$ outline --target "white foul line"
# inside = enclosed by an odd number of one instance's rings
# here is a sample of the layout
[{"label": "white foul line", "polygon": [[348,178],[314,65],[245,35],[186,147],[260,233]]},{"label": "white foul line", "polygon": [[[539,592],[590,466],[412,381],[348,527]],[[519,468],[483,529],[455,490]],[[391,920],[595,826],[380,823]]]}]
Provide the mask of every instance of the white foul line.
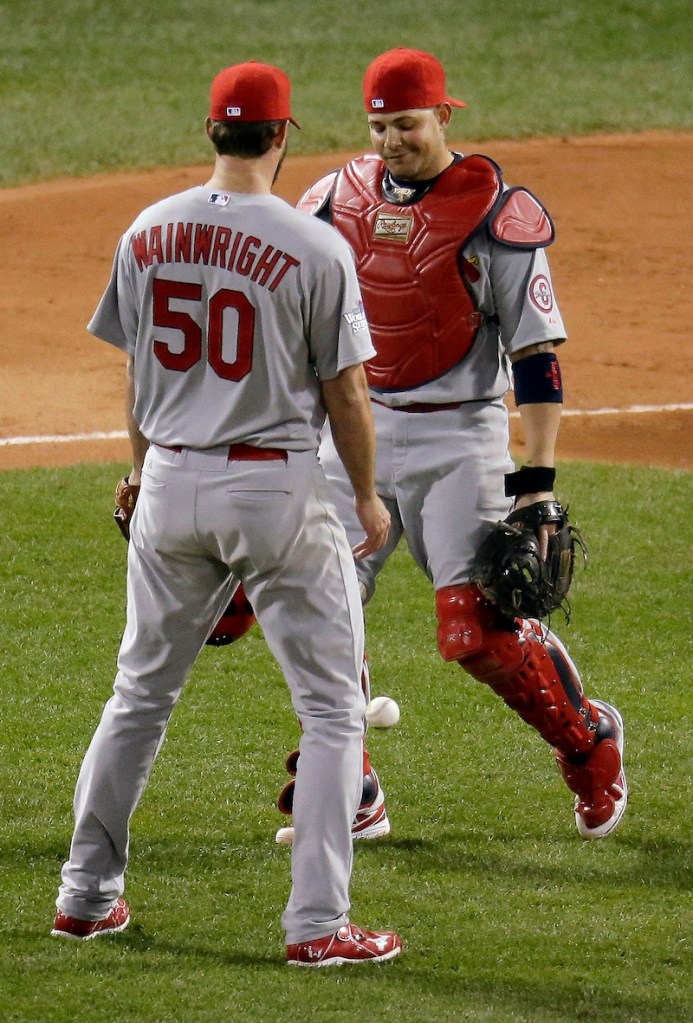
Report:
[{"label": "white foul line", "polygon": [[98,440],[112,440],[127,439],[129,434],[125,431],[112,431],[110,432],[99,432],[63,435],[23,436],[4,438],[0,438],[0,447],[5,446],[32,445],[83,442]]},{"label": "white foul line", "polygon": [[562,416],[596,416],[630,414],[637,414],[658,413],[678,411],[689,411],[693,410],[693,403],[678,403],[680,404],[656,405],[651,406],[643,405],[635,405],[622,408],[612,408],[608,407],[591,410],[563,409]]},{"label": "white foul line", "polygon": [[[607,407],[596,409],[562,409],[561,418],[583,416],[590,417],[616,415],[660,413],[679,411],[693,411],[693,403],[679,403],[677,404],[655,405],[634,405],[621,408]],[[520,412],[515,411],[510,413],[510,418],[519,418]]]},{"label": "white foul line", "polygon": [[[98,432],[60,435],[26,436],[0,438],[0,447],[29,445],[69,443],[127,439],[129,434],[125,431],[120,431]],[[693,403],[679,403],[663,405],[635,405],[622,408],[608,407],[596,409],[563,409],[562,417],[619,415],[657,413],[693,410]],[[519,413],[515,411],[510,413],[511,418],[519,417]]]}]

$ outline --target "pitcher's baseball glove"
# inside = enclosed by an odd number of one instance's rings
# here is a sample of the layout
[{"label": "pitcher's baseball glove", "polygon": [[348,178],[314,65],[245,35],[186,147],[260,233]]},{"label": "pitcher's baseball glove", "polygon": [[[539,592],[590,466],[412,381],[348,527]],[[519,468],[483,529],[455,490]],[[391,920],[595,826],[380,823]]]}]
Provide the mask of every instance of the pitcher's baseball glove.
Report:
[{"label": "pitcher's baseball glove", "polygon": [[[570,611],[566,598],[573,578],[576,549],[581,550],[585,564],[587,560],[587,548],[578,529],[569,524],[566,510],[556,501],[543,501],[512,512],[503,522],[498,522],[480,547],[473,565],[471,578],[502,613],[510,617],[525,617],[541,619],[560,607],[568,620]],[[557,530],[548,538],[548,553],[545,561],[541,559],[539,535],[540,526],[553,523]]]},{"label": "pitcher's baseball glove", "polygon": [[140,485],[131,485],[127,476],[118,481],[115,492],[115,499],[116,507],[114,513],[114,520],[127,542],[130,538],[130,523],[140,490]]}]

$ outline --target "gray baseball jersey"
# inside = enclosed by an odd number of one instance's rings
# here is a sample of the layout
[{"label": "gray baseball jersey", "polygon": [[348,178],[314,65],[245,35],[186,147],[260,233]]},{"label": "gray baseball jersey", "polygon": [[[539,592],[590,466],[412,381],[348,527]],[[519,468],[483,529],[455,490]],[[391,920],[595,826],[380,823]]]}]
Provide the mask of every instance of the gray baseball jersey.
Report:
[{"label": "gray baseball jersey", "polygon": [[506,393],[511,385],[508,356],[540,341],[564,342],[566,330],[554,296],[551,275],[545,249],[521,250],[510,248],[492,239],[487,232],[480,232],[462,251],[478,272],[478,280],[467,284],[474,293],[476,305],[485,317],[470,352],[458,365],[434,380],[408,391],[371,392],[385,405],[398,406],[415,402],[440,403],[473,401],[498,398]]}]

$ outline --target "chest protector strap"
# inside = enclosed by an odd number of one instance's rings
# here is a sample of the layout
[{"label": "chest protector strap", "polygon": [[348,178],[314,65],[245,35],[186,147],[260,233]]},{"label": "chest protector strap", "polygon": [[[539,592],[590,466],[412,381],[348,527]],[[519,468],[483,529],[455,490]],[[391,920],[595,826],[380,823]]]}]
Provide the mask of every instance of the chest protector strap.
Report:
[{"label": "chest protector strap", "polygon": [[484,319],[463,280],[461,249],[497,207],[503,186],[499,167],[487,157],[472,155],[449,167],[418,202],[400,206],[383,199],[382,184],[385,167],[380,158],[370,155],[353,160],[338,174],[331,195],[332,222],[351,244],[355,257],[365,308],[377,356],[365,365],[370,386],[383,391],[416,388],[441,375],[459,363],[468,353]]}]

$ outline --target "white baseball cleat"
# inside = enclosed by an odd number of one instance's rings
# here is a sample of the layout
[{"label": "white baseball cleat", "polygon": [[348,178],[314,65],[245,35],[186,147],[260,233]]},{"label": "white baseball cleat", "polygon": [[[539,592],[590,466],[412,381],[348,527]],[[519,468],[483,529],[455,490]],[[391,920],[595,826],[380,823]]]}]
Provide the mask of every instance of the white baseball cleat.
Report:
[{"label": "white baseball cleat", "polygon": [[[390,823],[386,811],[384,794],[375,771],[371,770],[364,780],[364,784],[370,798],[366,804],[362,804],[357,813],[352,826],[352,840],[368,840],[383,837],[390,833]],[[291,826],[279,828],[274,838],[277,844],[292,845],[295,829]]]},{"label": "white baseball cleat", "polygon": [[384,794],[375,771],[371,769],[370,776],[376,788],[375,796],[365,805],[362,804],[357,813],[352,828],[352,836],[353,840],[372,839],[387,836],[390,831],[390,823],[386,811]]}]

